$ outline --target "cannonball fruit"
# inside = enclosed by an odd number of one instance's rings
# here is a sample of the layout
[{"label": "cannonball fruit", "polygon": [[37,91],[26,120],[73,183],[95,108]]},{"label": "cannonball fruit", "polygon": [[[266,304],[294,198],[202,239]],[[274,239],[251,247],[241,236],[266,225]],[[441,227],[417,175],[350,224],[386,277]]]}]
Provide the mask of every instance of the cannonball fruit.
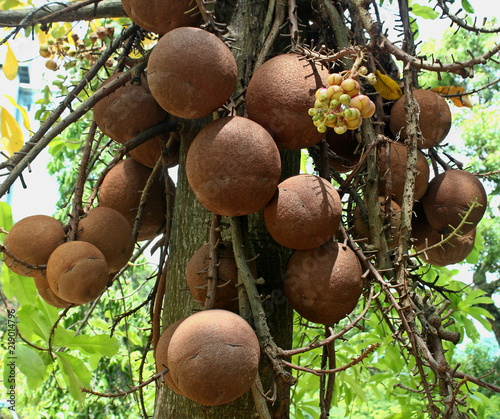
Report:
[{"label": "cannonball fruit", "polygon": [[315,93],[319,88],[328,86],[328,70],[320,66],[305,60],[299,54],[291,53],[276,56],[267,61],[256,70],[249,83],[246,94],[246,102],[248,117],[261,125],[271,133],[280,149],[299,149],[309,147],[317,143],[323,138],[323,134],[318,132],[308,112],[310,108],[314,107]]},{"label": "cannonball fruit", "polygon": [[[132,158],[128,158],[117,163],[105,176],[100,188],[99,197],[99,206],[111,208],[122,214],[127,220],[130,227],[134,226],[135,219],[137,215],[142,193],[146,185],[148,179],[152,172],[150,168],[144,166],[137,162]],[[159,178],[154,181],[153,186],[146,204],[139,233],[137,240],[139,241],[152,239],[160,233],[165,221],[166,204],[165,204],[163,180]]]},{"label": "cannonball fruit", "polygon": [[327,130],[325,137],[331,152],[329,155],[329,163],[337,172],[342,173],[350,172],[360,159],[359,144],[354,135],[354,130],[348,130],[343,134],[338,134],[333,130]]},{"label": "cannonball fruit", "polygon": [[[449,241],[431,249],[425,251],[421,256],[424,261],[432,265],[439,266],[445,266],[463,261],[470,254],[474,247],[476,232],[476,228],[462,235],[454,235]],[[447,238],[443,236],[434,229],[427,239],[427,248],[428,247],[433,246]],[[426,247],[425,245],[418,250],[421,250]]]},{"label": "cannonball fruit", "polygon": [[119,212],[111,208],[103,207],[95,207],[90,210],[86,216],[79,221],[78,226],[77,240],[88,242],[94,245],[102,252],[105,257],[110,273],[117,272],[126,265],[132,255],[135,243],[131,228],[126,218]]},{"label": "cannonball fruit", "polygon": [[[184,319],[180,319],[168,327],[161,335],[156,347],[154,356],[156,365],[157,373],[163,370],[167,367],[169,367],[168,356],[168,349],[172,336],[178,327]],[[164,375],[165,381],[170,388],[175,392],[182,395],[174,380],[172,378],[170,371]]]},{"label": "cannonball fruit", "polygon": [[108,267],[104,256],[100,250],[92,244],[81,241],[71,241],[63,244],[56,248],[52,253],[47,264],[47,279],[50,287],[55,294],[60,298],[66,301],[76,304],[84,304],[92,301],[99,297],[105,289],[107,285],[109,277]]},{"label": "cannonball fruit", "polygon": [[301,174],[289,178],[280,183],[273,198],[264,209],[264,217],[266,226],[273,239],[283,246],[293,249],[313,249],[323,244],[333,237],[339,227],[341,220],[341,203],[339,195],[331,183],[317,176],[306,174]]},{"label": "cannonball fruit", "polygon": [[[395,202],[391,200],[389,208],[390,213],[386,215],[386,201],[384,197],[379,197],[380,208],[384,226],[389,226],[387,239],[388,248],[391,249],[395,248],[398,244],[399,238],[399,231],[401,223],[401,207]],[[357,206],[353,212],[353,220],[354,232],[358,238],[367,238],[371,242],[371,235],[368,222],[367,215],[363,213],[361,206]]]},{"label": "cannonball fruit", "polygon": [[183,26],[196,26],[200,20],[200,16],[197,9],[192,10],[194,3],[186,0],[122,0],[122,4],[126,14],[136,23],[145,30],[159,34],[164,34],[176,28]]},{"label": "cannonball fruit", "polygon": [[[390,174],[391,180],[391,189],[392,199],[401,205],[403,198],[404,186],[407,169],[407,148],[405,144],[392,142],[385,146],[381,147],[379,154],[379,164],[380,180],[379,184],[380,190],[380,194],[384,195],[386,191],[386,181]],[[429,166],[424,154],[419,150],[417,150],[417,161],[415,177],[414,199],[418,200],[424,195],[428,187],[429,179]]]},{"label": "cannonball fruit", "polygon": [[[237,282],[238,284],[238,271],[231,242],[223,241],[218,244],[217,249],[218,262],[217,267],[217,281],[216,296],[214,308],[224,309],[237,312],[239,308]],[[210,264],[210,244],[206,243],[195,252],[190,259],[186,267],[186,276],[189,289],[194,299],[204,305],[207,294],[207,277]],[[256,263],[253,261],[248,264],[256,278]]]},{"label": "cannonball fruit", "polygon": [[152,94],[159,104],[169,113],[175,116],[188,119],[195,119],[205,117],[220,108],[230,97],[236,85],[237,75],[237,68],[235,59],[226,44],[213,34],[201,29],[192,27],[181,27],[171,31],[162,37],[154,48],[148,61],[147,71],[149,86]]},{"label": "cannonball fruit", "polygon": [[[103,98],[94,105],[93,110],[94,118],[97,125],[103,133],[112,139],[122,144],[127,141],[133,138],[145,130],[166,120],[167,114],[165,110],[159,106],[149,90],[145,77],[142,77],[139,85],[130,81],[115,90]],[[107,79],[99,89],[103,89],[111,81],[123,73],[116,73]],[[146,146],[143,143],[139,148]]]},{"label": "cannonball fruit", "polygon": [[35,287],[36,286],[38,293],[43,300],[50,305],[57,308],[67,308],[76,304],[71,303],[60,298],[54,293],[50,287],[46,276],[42,275],[34,276]]},{"label": "cannonball fruit", "polygon": [[[440,144],[449,132],[451,127],[451,112],[446,100],[436,93],[429,90],[414,90],[413,93],[414,98],[418,105],[419,125],[423,138],[423,142],[418,144],[418,148],[426,149]],[[395,136],[399,135],[401,140],[406,139],[405,120],[406,119],[404,105],[405,97],[403,94],[394,104],[391,110],[390,119],[390,127],[391,131]]]},{"label": "cannonball fruit", "polygon": [[52,252],[60,245],[64,243],[66,239],[66,234],[61,223],[53,217],[42,215],[35,215],[26,217],[16,223],[4,239],[4,246],[7,252],[3,252],[4,262],[9,269],[22,276],[36,276],[41,274],[41,270],[29,268],[24,264],[17,261],[9,256],[8,253],[12,254],[18,259],[24,261],[26,264],[34,266],[39,265],[46,265]]},{"label": "cannonball fruit", "polygon": [[272,138],[266,130],[258,124],[246,118],[235,116],[220,118],[206,125],[198,134],[193,141],[188,151],[186,159],[186,172],[188,181],[198,200],[205,208],[214,213],[225,216],[233,216],[246,215],[262,209],[272,197],[279,182],[281,171],[281,162],[278,149]]},{"label": "cannonball fruit", "polygon": [[285,272],[284,287],[285,294],[292,308],[307,320],[316,323],[332,325],[340,321],[353,311],[362,292],[363,286],[362,271],[361,266],[355,254],[349,247],[345,247],[334,241],[329,241],[319,248],[308,250],[296,250],[290,258]]},{"label": "cannonball fruit", "polygon": [[460,229],[461,233],[465,234],[475,228],[484,215],[487,204],[487,196],[484,188],[482,184],[476,176],[463,170],[453,169],[441,173],[433,178],[429,184],[428,190],[422,199],[424,212],[429,223],[435,230],[442,234],[450,233],[453,229],[458,227],[470,206],[476,200],[479,205],[474,208],[468,217],[465,223]]},{"label": "cannonball fruit", "polygon": [[260,356],[260,347],[256,334],[248,323],[235,313],[225,310],[213,309],[195,313],[182,321],[173,334],[168,345],[167,360],[172,379],[182,394],[192,400],[203,405],[210,406],[225,404],[237,399],[250,389],[257,374]]}]

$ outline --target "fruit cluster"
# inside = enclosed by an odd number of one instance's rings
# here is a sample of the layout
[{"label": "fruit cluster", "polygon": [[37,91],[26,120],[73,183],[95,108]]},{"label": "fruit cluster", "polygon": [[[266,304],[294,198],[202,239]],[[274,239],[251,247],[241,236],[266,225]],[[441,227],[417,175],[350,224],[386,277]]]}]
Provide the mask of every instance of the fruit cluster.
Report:
[{"label": "fruit cluster", "polygon": [[[104,41],[108,36],[112,39],[114,35],[114,27],[108,24],[106,27],[100,26],[93,32],[89,36],[90,46],[75,33],[71,35],[72,43],[67,36],[60,37],[55,40],[49,38],[46,43],[40,45],[39,50],[40,57],[47,58],[45,65],[49,70],[56,71],[59,67],[58,61],[65,60],[64,68],[68,68],[74,66],[75,61],[68,59],[87,60],[93,63],[98,57],[102,50],[106,47]],[[113,64],[113,60],[108,60],[105,67],[111,67]],[[98,40],[101,40],[103,46],[99,47],[96,44]]]},{"label": "fruit cluster", "polygon": [[[351,71],[343,73],[332,73],[328,78],[329,88],[321,88],[316,91],[316,100],[313,108],[309,109],[308,114],[313,117],[313,122],[319,132],[324,134],[328,127],[333,128],[337,134],[344,134],[348,129],[352,130],[356,129],[361,125],[362,119],[371,117],[375,111],[375,105],[366,95],[360,94],[360,85],[358,81],[351,76]],[[367,69],[363,66],[360,70],[360,74],[366,77],[370,80],[375,76],[372,74],[367,75]]]}]

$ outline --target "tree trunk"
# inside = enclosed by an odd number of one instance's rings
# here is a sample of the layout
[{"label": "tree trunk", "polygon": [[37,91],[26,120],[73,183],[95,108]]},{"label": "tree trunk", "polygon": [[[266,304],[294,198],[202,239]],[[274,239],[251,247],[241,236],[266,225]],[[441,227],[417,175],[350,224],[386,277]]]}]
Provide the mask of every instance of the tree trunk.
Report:
[{"label": "tree trunk", "polygon": [[[202,245],[208,241],[210,213],[199,204],[188,184],[185,171],[185,160],[188,148],[195,136],[208,120],[194,121],[182,134],[179,170],[168,262],[168,267],[163,316],[163,330],[178,319],[185,317],[200,309],[199,305],[194,302],[186,284],[185,269],[192,254]],[[259,275],[266,279],[261,291],[263,298],[268,297],[265,305],[272,333],[278,345],[285,347],[291,347],[293,315],[282,290],[282,274],[290,252],[275,243],[265,229],[262,214],[258,213],[248,217],[248,248],[253,255],[261,255],[257,260]],[[268,10],[267,2],[256,3],[241,0],[236,2],[220,2],[218,14],[228,25],[228,37],[232,38],[231,47],[239,69],[239,81],[234,97],[245,90],[252,73],[255,60],[261,45],[267,34],[266,24],[272,16],[266,17]],[[251,392],[231,403],[222,406],[208,407],[200,405],[171,391],[166,384],[161,384],[157,394],[154,417],[158,419],[175,418],[212,418],[217,419],[250,418],[257,414]],[[298,172],[300,157],[300,152],[282,152],[282,176],[287,177]],[[288,417],[288,389],[280,389],[278,401],[269,410],[275,410],[274,417]],[[272,372],[263,376],[264,393],[273,389],[273,381]],[[263,357],[262,368],[267,367],[267,360]],[[280,400],[285,400],[285,405],[280,404]],[[242,110],[237,111],[242,116]]]}]

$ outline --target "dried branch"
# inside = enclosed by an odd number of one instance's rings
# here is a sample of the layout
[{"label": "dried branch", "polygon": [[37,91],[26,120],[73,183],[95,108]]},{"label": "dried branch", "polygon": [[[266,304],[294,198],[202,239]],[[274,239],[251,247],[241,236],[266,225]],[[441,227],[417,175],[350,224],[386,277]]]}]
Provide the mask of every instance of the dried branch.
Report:
[{"label": "dried branch", "polygon": [[210,228],[209,251],[209,255],[210,261],[207,274],[207,294],[204,306],[205,310],[214,308],[216,297],[216,291],[218,279],[218,269],[219,261],[217,249],[220,243],[221,237],[221,224],[220,226],[221,216],[216,214],[212,214],[212,219]]},{"label": "dried branch", "polygon": [[437,5],[442,9],[443,15],[447,16],[451,21],[461,28],[467,30],[468,32],[472,32],[477,34],[480,33],[500,33],[500,27],[495,27],[487,28],[483,23],[483,27],[477,27],[475,24],[471,25],[466,22],[466,20],[458,17],[457,14],[453,14],[448,7],[445,0],[437,0]]},{"label": "dried branch", "polygon": [[147,380],[127,390],[123,390],[116,393],[106,393],[96,392],[90,389],[84,388],[85,387],[79,388],[82,392],[95,395],[99,397],[112,398],[124,397],[137,391],[142,388],[159,379],[160,377],[164,382],[164,376],[170,369],[166,368],[159,372]]},{"label": "dried branch", "polygon": [[277,376],[291,386],[297,381],[289,372],[285,370],[283,362],[279,356],[280,350],[274,341],[267,323],[266,315],[261,301],[260,296],[255,284],[255,279],[248,266],[244,252],[245,246],[241,229],[240,221],[238,217],[230,217],[230,222],[235,260],[248,296],[249,301],[256,330],[262,349],[270,361]]},{"label": "dried branch", "polygon": [[121,0],[87,0],[83,1],[66,3],[56,2],[50,3],[36,9],[30,8],[9,10],[0,12],[0,27],[15,27],[19,29],[25,28],[43,23],[48,24],[54,22],[72,22],[82,20],[90,20],[104,18],[110,18],[127,17],[122,5]]},{"label": "dried branch", "polygon": [[325,370],[319,369],[315,369],[298,366],[286,361],[283,361],[283,364],[291,368],[302,371],[314,374],[315,375],[320,376],[324,374],[331,374],[343,371],[361,362],[371,353],[381,345],[378,342],[377,343],[369,345],[359,357],[354,359],[349,363],[337,368]]}]

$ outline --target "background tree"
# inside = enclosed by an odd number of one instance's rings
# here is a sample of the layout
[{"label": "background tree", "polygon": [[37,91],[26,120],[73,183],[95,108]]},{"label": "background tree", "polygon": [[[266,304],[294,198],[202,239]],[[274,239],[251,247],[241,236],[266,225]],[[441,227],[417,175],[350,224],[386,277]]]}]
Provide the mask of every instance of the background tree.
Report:
[{"label": "background tree", "polygon": [[[362,89],[374,100],[377,110],[372,119],[364,119],[356,135],[364,155],[349,175],[342,175],[330,166],[326,141],[302,151],[282,151],[282,180],[305,169],[332,180],[343,197],[346,216],[337,238],[355,251],[365,271],[365,291],[356,311],[333,328],[316,326],[294,315],[284,296],[282,278],[291,250],[278,245],[266,231],[262,213],[219,221],[196,200],[185,175],[186,153],[195,135],[212,119],[171,121],[157,129],[168,137],[168,131],[178,127],[181,142],[175,204],[167,206],[165,231],[153,246],[162,250],[158,271],[145,274],[143,287],[149,291],[131,298],[125,289],[127,272],[121,272],[114,278],[122,293],[121,305],[105,299],[103,316],[113,318],[112,331],[123,333],[131,387],[154,373],[151,348],[156,337],[134,339],[131,333],[150,331],[144,322],[145,315],[162,310],[162,329],[199,309],[185,285],[185,267],[192,254],[205,242],[215,245],[214,237],[222,225],[222,238],[231,238],[237,249],[244,241],[248,254],[236,254],[245,291],[240,296],[240,312],[258,332],[262,351],[261,385],[256,381],[252,392],[229,404],[210,408],[189,401],[158,382],[154,417],[249,417],[257,412],[261,417],[288,417],[327,416],[332,406],[345,405],[347,414],[376,398],[402,416],[454,417],[483,416],[486,398],[466,396],[464,387],[467,382],[497,393],[499,387],[454,365],[453,358],[457,336],[478,334],[470,318],[487,323],[488,312],[494,313],[491,299],[454,279],[455,271],[427,266],[409,257],[417,142],[420,138],[411,88],[421,85],[417,72],[468,77],[480,68],[495,72],[495,61],[488,61],[500,50],[499,43],[486,43],[464,56],[457,55],[462,45],[451,45],[455,60],[444,66],[444,57],[420,57],[414,45],[412,21],[407,1],[398,1],[405,46],[399,48],[384,35],[384,24],[378,20],[378,2],[352,0],[346,1],[285,2],[280,0],[253,4],[241,1],[195,2],[204,20],[203,29],[216,33],[231,46],[238,68],[238,82],[231,101],[217,113],[219,117],[230,114],[245,115],[244,94],[255,70],[272,56],[291,50],[333,71],[354,70],[363,64],[377,76],[378,84],[362,83]],[[61,52],[47,66],[64,65],[68,71],[59,83],[64,102],[53,108],[46,99],[40,110],[41,128],[20,148],[14,148],[1,166],[6,176],[0,190],[3,195],[43,148],[50,146],[56,158],[51,168],[61,176],[65,202],[58,216],[74,230],[75,220],[86,212],[99,186],[99,174],[153,134],[148,132],[119,147],[97,134],[87,112],[104,94],[96,89],[114,69],[143,66],[157,37],[121,19],[90,23],[88,36],[83,37],[80,62]],[[96,328],[107,330],[94,316],[97,304],[58,313],[34,295],[34,289],[5,269],[1,270],[4,293],[20,302],[18,330],[28,343],[18,345],[38,361],[22,366],[23,355],[19,353],[19,368],[34,389],[46,381],[52,370],[56,380],[62,376],[73,396],[83,402],[79,387],[90,387],[90,370],[101,356],[114,356],[104,335],[94,335]],[[391,140],[386,124],[388,107],[401,95],[398,85],[385,74],[402,83],[405,95],[408,158],[399,241],[397,249],[389,250],[379,207],[377,148]],[[36,33],[45,46],[53,37],[56,50],[63,51],[64,37],[70,35],[73,26],[60,23],[68,20],[124,17],[119,2],[90,1],[42,9],[32,14],[23,10],[0,13],[0,22],[13,29],[3,42],[22,31]],[[372,240],[368,247],[353,240],[350,215],[353,202],[361,202],[360,196],[366,199]],[[472,24],[450,12],[447,1],[428,2],[463,31],[476,32],[478,45],[487,33],[498,34],[497,28]],[[83,318],[86,335],[95,336],[94,352],[81,340],[70,347],[71,324]],[[447,157],[448,148],[439,146],[426,154],[434,166],[456,166],[456,159]],[[485,272],[496,272],[492,259],[478,258],[477,284],[493,286],[492,296],[497,287],[485,279]],[[140,388],[136,394],[142,415],[152,414],[151,393]],[[255,283],[246,276],[246,258],[257,256],[258,274],[265,280]],[[412,3],[412,13],[437,17],[429,6]],[[127,76],[109,85],[111,90],[133,76],[129,70]],[[106,35],[97,41],[97,29],[108,24]],[[84,133],[84,141],[70,149],[73,138]],[[454,324],[440,320],[451,316],[446,310],[452,307]],[[23,2],[4,2],[3,7],[23,6]],[[359,385],[360,380],[371,383],[369,393]],[[10,60],[3,64],[7,73],[15,67]],[[76,158],[84,169],[66,164]],[[168,177],[162,159],[156,167]],[[142,273],[130,273],[135,286]],[[444,77],[439,86],[456,84]],[[33,324],[36,317],[44,319],[42,326]],[[462,5],[472,14],[471,5],[464,0]],[[105,376],[112,377],[114,370],[108,366]],[[139,255],[146,248],[142,242],[137,248]],[[159,325],[151,314],[152,330]],[[130,347],[136,343],[142,358]],[[292,369],[300,374],[298,387]],[[165,269],[164,297],[161,278]],[[7,215],[2,226],[9,231]]]}]

